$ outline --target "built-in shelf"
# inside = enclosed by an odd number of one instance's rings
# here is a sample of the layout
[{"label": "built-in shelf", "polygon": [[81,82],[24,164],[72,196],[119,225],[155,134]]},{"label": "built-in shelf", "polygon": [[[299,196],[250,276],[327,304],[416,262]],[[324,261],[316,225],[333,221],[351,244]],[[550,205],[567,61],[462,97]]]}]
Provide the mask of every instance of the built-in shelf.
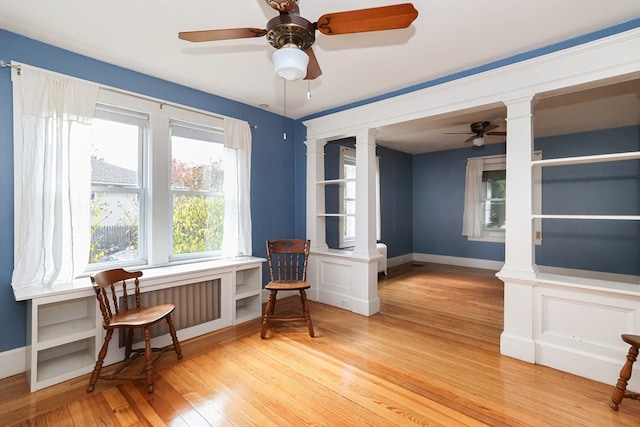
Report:
[{"label": "built-in shelf", "polygon": [[235,324],[254,319],[262,315],[262,273],[261,266],[237,271],[235,277],[233,312],[233,323]]},{"label": "built-in shelf", "polygon": [[629,152],[595,155],[571,157],[540,160],[536,160],[531,163],[535,166],[539,166],[543,167],[552,166],[560,166],[569,165],[586,164],[604,162],[620,161],[640,159],[640,151],[633,152]]},{"label": "built-in shelf", "polygon": [[589,220],[615,220],[636,221],[640,221],[640,215],[576,215],[570,214],[566,215],[546,214],[534,214],[531,218],[550,219],[566,219]]}]

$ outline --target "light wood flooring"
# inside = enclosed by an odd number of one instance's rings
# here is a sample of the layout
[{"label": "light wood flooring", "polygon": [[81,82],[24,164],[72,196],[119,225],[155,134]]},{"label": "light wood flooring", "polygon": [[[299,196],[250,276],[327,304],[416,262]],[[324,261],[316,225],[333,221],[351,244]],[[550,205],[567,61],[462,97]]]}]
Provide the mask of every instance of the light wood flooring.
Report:
[{"label": "light wood flooring", "polygon": [[[259,338],[260,320],[255,320],[182,343],[184,359],[179,361],[169,351],[160,358],[155,391],[149,395],[143,382],[98,382],[95,392],[86,394],[88,375],[30,394],[24,374],[0,380],[0,425],[71,426],[392,426],[640,426],[640,401],[624,400],[618,413],[607,407],[615,377],[609,386],[542,366],[533,365],[500,355],[498,348],[503,319],[503,285],[490,271],[433,264],[412,264],[389,270],[389,277],[380,279],[381,312],[369,318],[319,303],[309,303],[317,337],[309,338],[305,324],[285,323],[273,325],[264,341]],[[289,298],[278,302],[278,309],[298,309],[299,299]]]}]

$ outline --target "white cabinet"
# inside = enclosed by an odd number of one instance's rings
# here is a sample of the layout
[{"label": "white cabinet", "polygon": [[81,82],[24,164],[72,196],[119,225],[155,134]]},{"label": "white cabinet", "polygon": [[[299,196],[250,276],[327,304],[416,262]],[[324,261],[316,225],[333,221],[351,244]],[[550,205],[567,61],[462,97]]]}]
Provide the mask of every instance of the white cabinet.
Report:
[{"label": "white cabinet", "polygon": [[101,317],[97,308],[95,294],[91,288],[80,293],[34,298],[29,301],[28,332],[30,336],[28,340],[26,369],[31,391],[35,391],[66,380],[91,372],[94,366],[97,350],[102,343],[102,334]]},{"label": "white cabinet", "polygon": [[232,317],[234,325],[240,323],[262,316],[262,272],[261,265],[254,267],[236,271],[235,278],[235,290],[233,300],[233,313]]},{"label": "white cabinet", "polygon": [[[26,374],[32,392],[91,372],[95,364],[97,354],[103,343],[102,318],[93,289],[87,276],[69,284],[47,288],[29,288],[13,292],[16,299],[27,301],[28,306],[27,321]],[[253,257],[238,258],[146,269],[141,280],[141,292],[163,292],[180,287],[185,290],[187,285],[218,278],[221,285],[219,301],[221,313],[218,319],[201,323],[178,330],[179,339],[184,340],[235,324],[262,317],[262,265],[265,259]],[[118,340],[114,335],[107,356],[112,364],[120,360],[124,350],[119,348]],[[186,298],[187,303],[181,300],[180,310],[198,310],[200,301],[196,298]],[[153,339],[164,340],[169,335]]]}]

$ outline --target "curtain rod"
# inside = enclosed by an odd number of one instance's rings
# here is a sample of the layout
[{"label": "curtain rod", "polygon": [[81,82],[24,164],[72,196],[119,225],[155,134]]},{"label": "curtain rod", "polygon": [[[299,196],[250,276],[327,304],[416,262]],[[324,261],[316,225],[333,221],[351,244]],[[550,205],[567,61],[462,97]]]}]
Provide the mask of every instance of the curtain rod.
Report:
[{"label": "curtain rod", "polygon": [[[186,107],[193,110],[198,110],[206,114],[213,115],[221,119],[227,118],[226,117],[209,111],[201,110],[191,106],[183,106],[152,97],[140,94],[126,90],[104,85],[96,82],[90,82],[98,85],[101,89],[119,93],[125,93],[128,95],[149,101],[156,102],[160,105],[160,109],[164,105],[174,106],[180,108]],[[22,68],[20,64],[16,64],[8,63],[3,60],[0,60],[0,68],[15,68],[19,76]],[[259,126],[247,122],[251,129],[257,129]],[[41,69],[45,72],[59,74],[48,70]],[[37,70],[38,67],[29,66]],[[70,76],[64,76],[74,78]],[[78,79],[81,80],[85,79]]]},{"label": "curtain rod", "polygon": [[15,68],[17,71],[19,76],[21,71],[21,67],[20,65],[16,65],[9,63],[5,62],[4,60],[0,60],[0,68]]}]

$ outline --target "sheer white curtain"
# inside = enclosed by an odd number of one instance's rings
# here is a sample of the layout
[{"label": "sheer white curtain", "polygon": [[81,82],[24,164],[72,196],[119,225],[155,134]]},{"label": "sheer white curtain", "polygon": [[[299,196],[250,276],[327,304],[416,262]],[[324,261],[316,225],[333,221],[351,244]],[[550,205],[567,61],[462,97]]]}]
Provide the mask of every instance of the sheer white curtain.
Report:
[{"label": "sheer white curtain", "polygon": [[481,212],[480,206],[481,202],[481,193],[483,166],[484,162],[482,158],[467,159],[467,162],[463,218],[463,225],[462,234],[471,237],[480,237],[482,233],[481,220],[479,213]]},{"label": "sheer white curtain", "polygon": [[250,201],[251,149],[252,138],[250,128],[247,122],[226,118],[224,126],[224,143],[225,147],[224,170],[224,192],[225,202],[224,225],[222,248],[222,254],[226,257],[232,257],[252,254],[252,243]]},{"label": "sheer white curtain", "polygon": [[14,120],[14,169],[15,191],[14,206],[15,222],[13,287],[17,289],[32,286],[50,286],[57,282],[67,282],[83,272],[88,261],[90,234],[89,214],[90,184],[90,146],[83,134],[88,134],[96,103],[98,87],[89,83],[23,66],[20,73],[13,72]]}]

